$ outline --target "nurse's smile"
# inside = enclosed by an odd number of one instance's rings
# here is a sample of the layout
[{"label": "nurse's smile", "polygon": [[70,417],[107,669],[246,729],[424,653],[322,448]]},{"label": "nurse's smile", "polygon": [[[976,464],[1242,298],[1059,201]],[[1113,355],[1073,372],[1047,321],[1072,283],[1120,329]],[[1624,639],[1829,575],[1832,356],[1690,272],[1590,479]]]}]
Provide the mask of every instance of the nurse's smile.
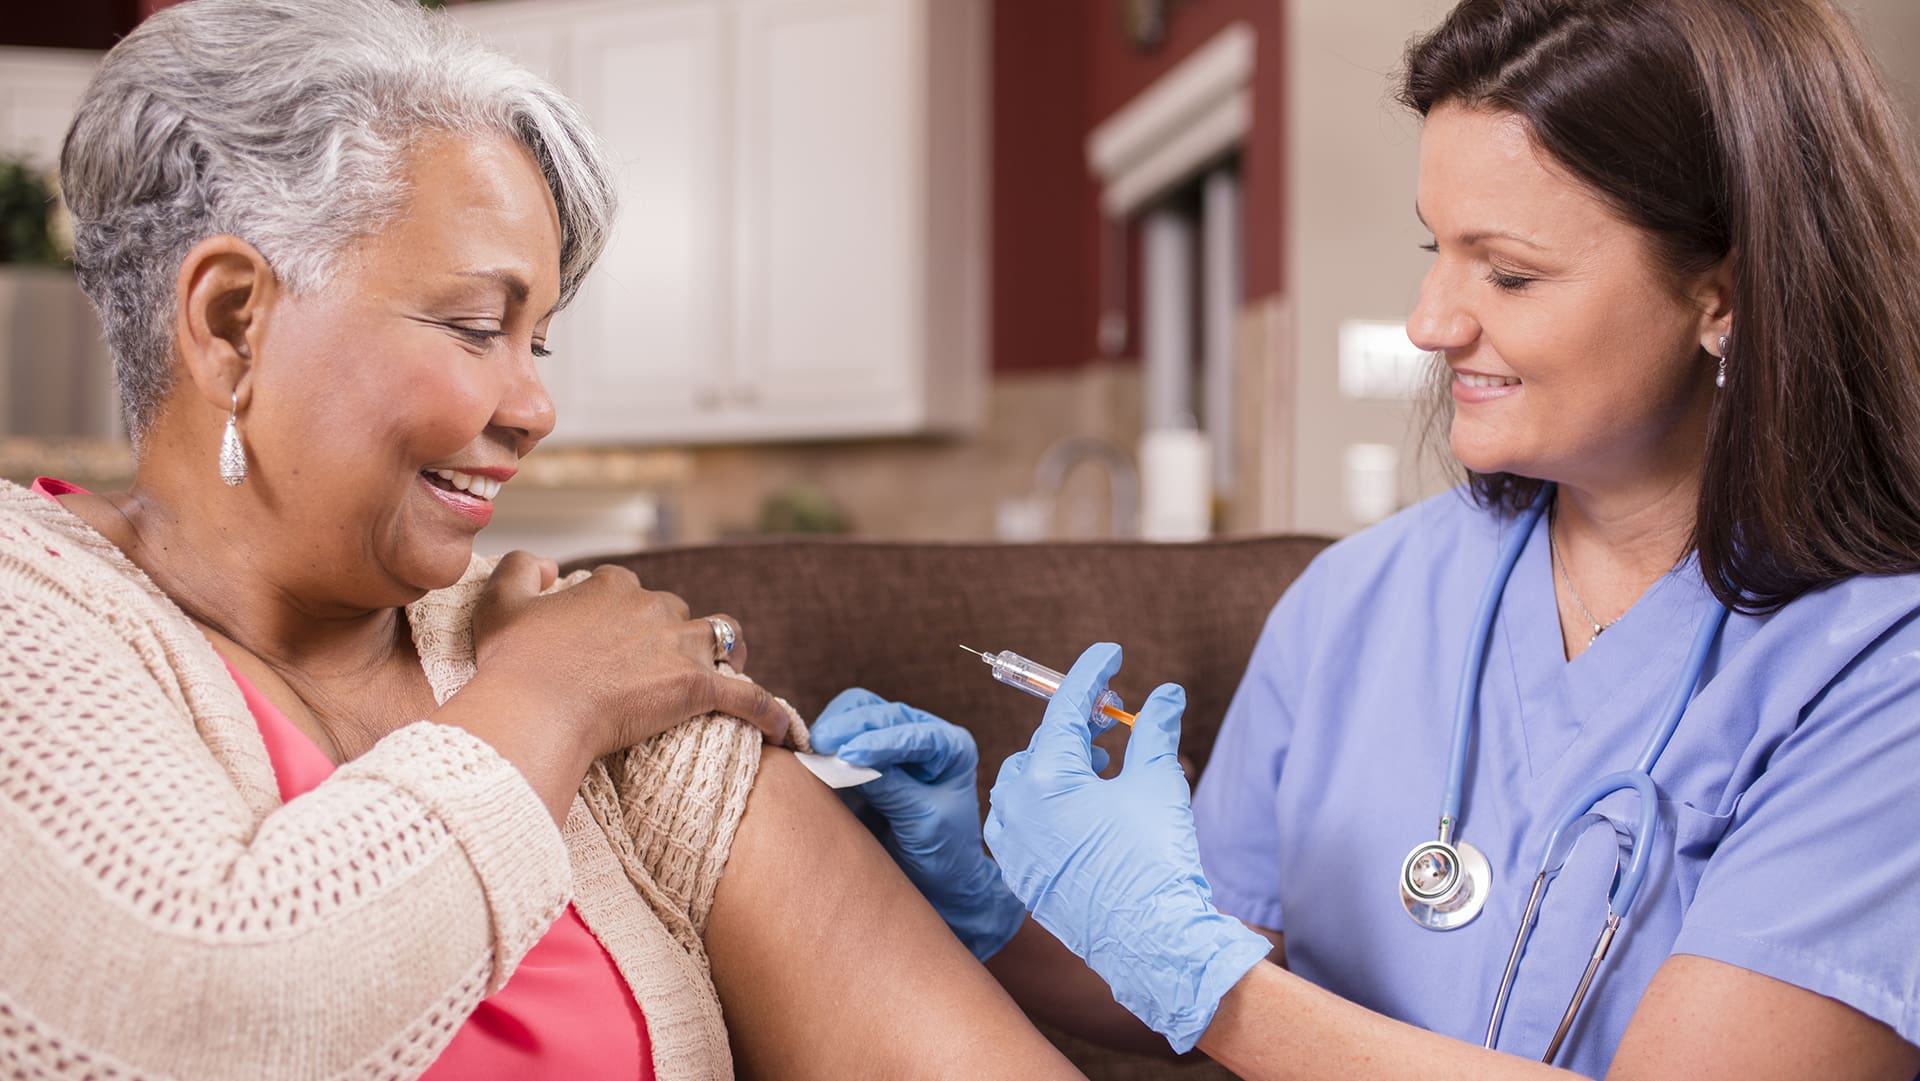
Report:
[{"label": "nurse's smile", "polygon": [[1484,374],[1470,371],[1455,371],[1452,383],[1452,393],[1455,401],[1462,405],[1491,402],[1511,396],[1519,391],[1523,381],[1516,377]]}]

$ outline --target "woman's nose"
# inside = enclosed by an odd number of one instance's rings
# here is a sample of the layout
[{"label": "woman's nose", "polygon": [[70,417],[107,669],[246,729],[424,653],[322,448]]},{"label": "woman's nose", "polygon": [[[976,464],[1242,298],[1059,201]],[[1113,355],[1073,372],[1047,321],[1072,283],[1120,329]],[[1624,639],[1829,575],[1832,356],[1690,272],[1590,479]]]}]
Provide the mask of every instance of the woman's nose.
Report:
[{"label": "woman's nose", "polygon": [[1407,336],[1416,347],[1424,351],[1438,353],[1460,349],[1472,343],[1478,332],[1478,323],[1459,300],[1457,289],[1448,270],[1437,261],[1429,270],[1422,283],[1417,302],[1407,321]]},{"label": "woman's nose", "polygon": [[494,426],[514,432],[518,455],[524,456],[553,431],[556,421],[555,408],[529,350],[514,362],[510,379],[493,419]]}]

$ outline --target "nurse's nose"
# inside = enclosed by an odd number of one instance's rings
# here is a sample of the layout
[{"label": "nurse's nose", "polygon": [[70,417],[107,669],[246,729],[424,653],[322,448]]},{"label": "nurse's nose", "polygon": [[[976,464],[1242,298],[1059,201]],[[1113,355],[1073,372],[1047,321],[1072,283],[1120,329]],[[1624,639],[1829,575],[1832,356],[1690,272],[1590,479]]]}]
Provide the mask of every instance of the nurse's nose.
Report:
[{"label": "nurse's nose", "polygon": [[1407,322],[1406,330],[1409,340],[1418,348],[1426,352],[1441,353],[1462,349],[1472,344],[1480,332],[1477,321],[1460,301],[1460,291],[1455,275],[1442,260],[1438,260],[1429,269],[1422,283],[1417,303]]}]

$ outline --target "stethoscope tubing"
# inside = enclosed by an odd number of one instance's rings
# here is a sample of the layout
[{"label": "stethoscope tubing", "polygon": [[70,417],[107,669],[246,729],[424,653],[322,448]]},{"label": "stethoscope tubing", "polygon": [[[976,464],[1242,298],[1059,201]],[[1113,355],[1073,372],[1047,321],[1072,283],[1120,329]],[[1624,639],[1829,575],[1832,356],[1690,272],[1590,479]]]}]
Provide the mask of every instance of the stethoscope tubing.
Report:
[{"label": "stethoscope tubing", "polygon": [[1700,623],[1682,669],[1683,675],[1675,684],[1659,726],[1651,734],[1633,768],[1598,777],[1573,797],[1561,812],[1543,848],[1539,872],[1545,875],[1557,870],[1564,855],[1559,852],[1563,832],[1605,798],[1617,791],[1632,790],[1640,797],[1640,821],[1628,829],[1632,844],[1628,861],[1609,896],[1609,911],[1623,919],[1628,915],[1643,882],[1649,861],[1650,841],[1657,831],[1657,789],[1649,773],[1673,736],[1704,671],[1706,659],[1729,615],[1725,606],[1716,604]]},{"label": "stethoscope tubing", "polygon": [[1447,775],[1441,809],[1441,840],[1446,842],[1459,818],[1468,753],[1486,653],[1501,599],[1513,571],[1538,522],[1554,496],[1555,486],[1547,483],[1516,522],[1500,553],[1493,573],[1489,575],[1477,608],[1457,689],[1455,712]]}]

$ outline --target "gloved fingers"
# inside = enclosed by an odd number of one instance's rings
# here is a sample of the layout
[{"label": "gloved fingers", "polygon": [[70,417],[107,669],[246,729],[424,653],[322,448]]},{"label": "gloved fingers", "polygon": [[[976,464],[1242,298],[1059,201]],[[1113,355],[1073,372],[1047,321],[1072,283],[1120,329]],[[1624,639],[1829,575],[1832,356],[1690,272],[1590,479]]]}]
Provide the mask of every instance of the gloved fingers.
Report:
[{"label": "gloved fingers", "polygon": [[1104,772],[1110,763],[1110,754],[1106,749],[1094,743],[1091,747],[1091,766],[1096,773]]},{"label": "gloved fingers", "polygon": [[[989,810],[983,822],[982,839],[989,851],[997,855],[1001,850],[999,843],[1004,831],[1004,824],[998,798],[1002,791],[1001,784],[997,782],[990,794]],[[996,865],[1004,876],[1004,866]],[[1002,781],[1005,781],[1005,770],[1003,766]],[[1010,889],[1012,884],[1008,882]]]},{"label": "gloved fingers", "polygon": [[1098,643],[1084,651],[1069,671],[1047,706],[1042,723],[1031,740],[1029,749],[1036,759],[1051,768],[1070,773],[1092,773],[1092,731],[1089,723],[1094,701],[1120,667],[1122,656],[1120,647],[1112,643]]},{"label": "gloved fingers", "polygon": [[875,768],[902,767],[911,775],[927,783],[938,784],[972,771],[977,764],[977,750],[972,737],[966,730],[910,707],[896,706],[895,710],[905,719],[886,727],[876,727],[858,733],[842,743],[836,753],[843,760],[853,764]]},{"label": "gloved fingers", "polygon": [[881,770],[882,775],[855,788],[869,804],[893,822],[897,830],[931,837],[951,832],[952,824],[946,820],[962,805],[966,806],[969,829],[978,818],[979,808],[969,780],[964,805],[942,794],[943,790],[911,776],[900,767],[889,767]]},{"label": "gloved fingers", "polygon": [[888,701],[876,693],[861,687],[849,687],[834,697],[821,712],[818,720],[823,721],[840,712],[883,703]]},{"label": "gloved fingers", "polygon": [[910,777],[898,768],[880,769],[880,776],[849,790],[860,794],[866,802],[884,814],[909,813],[927,802],[926,785]]},{"label": "gloved fingers", "polygon": [[1184,688],[1177,684],[1167,683],[1156,688],[1138,711],[1122,768],[1122,776],[1128,776],[1163,763],[1170,763],[1175,770],[1179,770],[1178,751],[1182,716],[1186,703]]},{"label": "gloved fingers", "polygon": [[810,734],[814,747],[822,753],[832,754],[836,748],[857,733],[866,730],[862,725],[862,712],[872,707],[885,705],[887,700],[865,688],[853,687],[842,691],[831,700],[812,723]]},{"label": "gloved fingers", "polygon": [[1005,827],[1005,810],[1014,799],[1014,789],[1020,782],[1032,760],[1033,752],[1029,750],[1012,754],[1002,763],[989,794],[988,812],[983,823],[983,840],[991,851],[998,852],[997,842]]},{"label": "gloved fingers", "polygon": [[989,791],[989,799],[990,809],[996,813],[998,808],[1008,802],[1011,787],[1017,783],[1027,770],[1032,760],[1032,751],[1022,751],[1011,755],[1003,762]]},{"label": "gloved fingers", "polygon": [[[955,747],[971,747],[971,735],[930,713],[902,703],[883,699],[857,688],[842,693],[820,716],[812,730],[814,747],[824,753],[836,753],[864,734],[907,725],[927,724],[950,729]],[[854,762],[858,764],[879,766],[881,762]]]}]

